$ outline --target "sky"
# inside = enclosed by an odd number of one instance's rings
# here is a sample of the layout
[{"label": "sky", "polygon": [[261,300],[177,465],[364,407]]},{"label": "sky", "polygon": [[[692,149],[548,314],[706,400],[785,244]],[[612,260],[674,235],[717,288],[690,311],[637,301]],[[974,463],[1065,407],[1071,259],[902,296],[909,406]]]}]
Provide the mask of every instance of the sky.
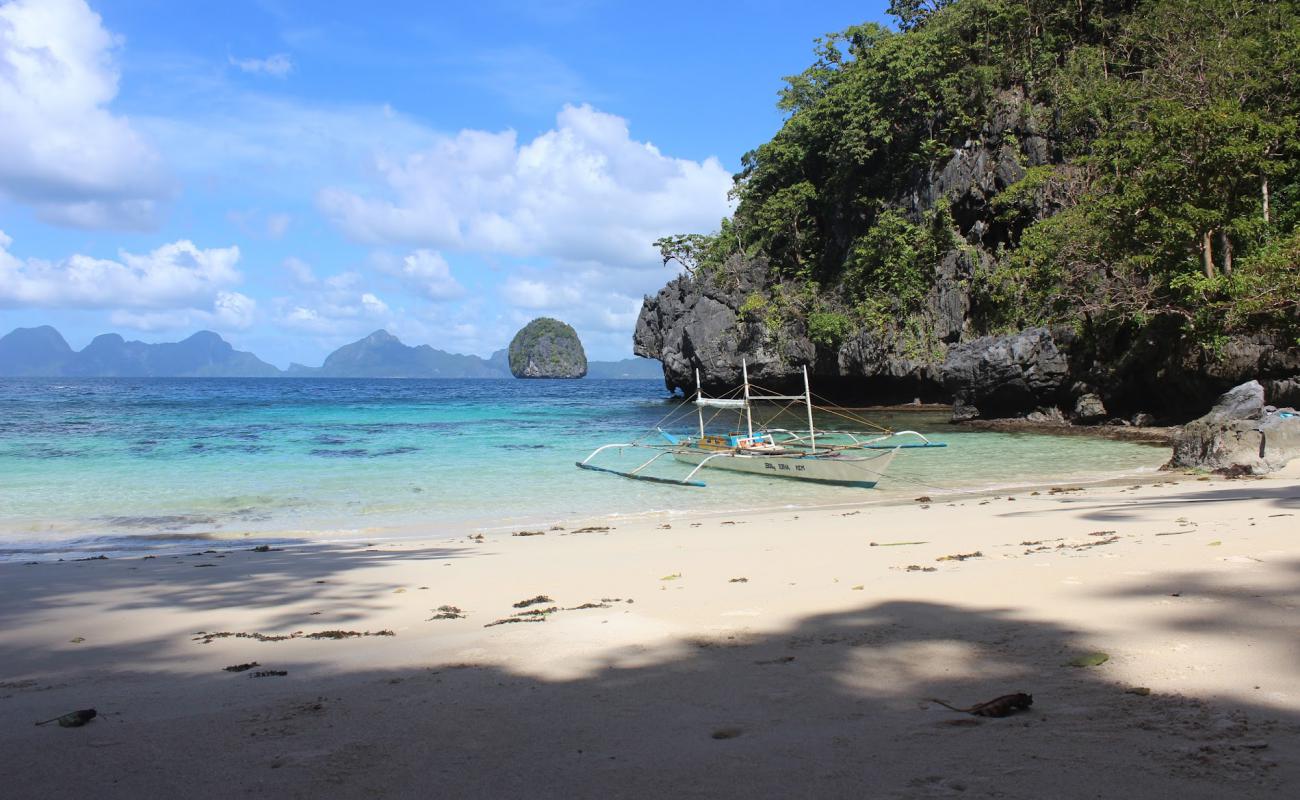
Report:
[{"label": "sky", "polygon": [[593,359],[628,358],[639,304],[674,276],[651,243],[664,234],[713,231],[732,207],[728,191],[743,154],[768,139],[783,122],[775,103],[783,78],[809,65],[815,38],[863,21],[885,21],[885,1],[620,2],[593,0],[439,2],[236,0],[196,3],[150,0],[0,0],[0,331],[51,323],[78,349],[104,331],[146,341],[174,341],[205,328],[279,366],[320,363],[331,350],[383,327],[406,342],[485,356],[505,346],[518,328],[536,316],[554,316],[574,325]]}]

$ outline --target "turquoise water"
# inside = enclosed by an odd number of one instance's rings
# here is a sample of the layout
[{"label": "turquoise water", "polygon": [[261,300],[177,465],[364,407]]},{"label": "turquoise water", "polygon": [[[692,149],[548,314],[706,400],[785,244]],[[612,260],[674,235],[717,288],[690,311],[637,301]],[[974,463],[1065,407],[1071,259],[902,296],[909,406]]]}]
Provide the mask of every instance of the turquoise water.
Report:
[{"label": "turquoise water", "polygon": [[[705,470],[706,489],[665,486],[577,470],[573,465],[598,445],[643,437],[664,417],[684,410],[689,415],[668,428],[685,433],[694,427],[693,410],[667,398],[659,381],[497,381],[176,379],[0,379],[0,558],[194,546],[194,540],[363,539],[501,529],[599,516],[833,504],[967,488],[1069,479],[1078,480],[1153,470],[1167,457],[1163,448],[1087,438],[968,431],[947,424],[946,413],[918,412],[872,416],[873,421],[890,427],[916,429],[950,445],[945,449],[902,451],[877,490],[834,487]],[[603,464],[629,469],[645,459],[641,451],[609,452]],[[688,468],[664,458],[658,474],[682,476]],[[790,418],[784,427],[807,427]]]}]

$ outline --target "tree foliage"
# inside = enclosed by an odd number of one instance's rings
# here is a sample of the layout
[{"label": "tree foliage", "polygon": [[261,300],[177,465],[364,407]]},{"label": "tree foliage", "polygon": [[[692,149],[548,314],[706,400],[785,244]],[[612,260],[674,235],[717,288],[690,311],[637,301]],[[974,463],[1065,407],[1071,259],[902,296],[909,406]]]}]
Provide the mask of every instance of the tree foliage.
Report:
[{"label": "tree foliage", "polygon": [[[738,253],[768,257],[776,280],[817,284],[828,299],[820,306],[857,309],[859,324],[879,316],[917,313],[945,254],[967,242],[992,250],[970,281],[978,324],[989,329],[1050,322],[1181,317],[1192,332],[1207,336],[1251,326],[1296,326],[1300,209],[1300,0],[892,0],[899,31],[869,22],[817,40],[812,65],[786,80],[777,105],[788,116],[777,135],[745,155],[735,181],[736,212],[717,235],[660,239],[664,255],[694,269]],[[984,230],[995,223],[999,232],[993,244],[966,219],[958,224],[940,197],[919,205],[911,196],[957,150],[984,136],[1000,102],[1017,97],[1051,143],[1051,163],[1027,169],[1023,178],[993,199]]]}]

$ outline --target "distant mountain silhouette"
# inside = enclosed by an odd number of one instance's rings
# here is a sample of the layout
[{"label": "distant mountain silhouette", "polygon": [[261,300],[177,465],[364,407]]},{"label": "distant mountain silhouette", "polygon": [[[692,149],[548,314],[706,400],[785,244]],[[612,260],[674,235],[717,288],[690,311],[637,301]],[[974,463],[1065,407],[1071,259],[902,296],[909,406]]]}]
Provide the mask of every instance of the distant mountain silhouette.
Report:
[{"label": "distant mountain silhouette", "polygon": [[96,337],[82,352],[73,351],[58,331],[48,325],[35,328],[18,328],[0,339],[0,377],[274,377],[280,374],[279,370],[250,353],[236,350],[216,333],[201,331],[178,343],[150,344],[138,341],[127,341],[117,334],[106,334]]},{"label": "distant mountain silhouette", "polygon": [[376,378],[508,378],[510,374],[497,369],[488,361],[473,355],[451,354],[428,345],[408,346],[386,331],[379,330],[356,342],[340,347],[328,356],[321,367],[313,369],[296,365],[291,375],[322,377]]},{"label": "distant mountain silhouette", "polygon": [[[506,349],[498,350],[489,358],[449,353],[427,345],[409,346],[382,329],[356,342],[341,347],[328,356],[320,368],[293,363],[285,372],[247,352],[237,350],[214,331],[200,331],[180,342],[154,344],[126,340],[118,334],[101,334],[81,351],[74,351],[54,327],[19,328],[0,338],[0,377],[336,377],[359,378],[511,378]],[[662,378],[659,362],[648,359],[633,358],[609,362],[589,361],[587,377],[599,379]]]},{"label": "distant mountain silhouette", "polygon": [[32,328],[19,328],[0,338],[0,376],[61,376],[65,366],[76,354],[57,330],[49,325]]}]

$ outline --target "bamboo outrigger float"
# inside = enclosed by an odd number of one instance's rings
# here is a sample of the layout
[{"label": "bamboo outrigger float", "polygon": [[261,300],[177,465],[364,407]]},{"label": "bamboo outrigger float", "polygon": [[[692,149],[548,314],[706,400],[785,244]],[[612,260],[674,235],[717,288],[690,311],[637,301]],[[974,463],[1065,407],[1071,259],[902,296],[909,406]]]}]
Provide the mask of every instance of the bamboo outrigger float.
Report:
[{"label": "bamboo outrigger float", "polygon": [[[915,430],[891,431],[881,428],[874,434],[846,431],[816,430],[813,419],[813,402],[806,366],[803,370],[805,392],[800,395],[781,395],[758,390],[749,383],[747,364],[742,362],[743,383],[738,397],[704,397],[697,369],[695,405],[698,417],[698,434],[680,437],[656,427],[663,443],[628,442],[603,445],[576,464],[579,468],[609,473],[632,479],[677,485],[703,487],[707,484],[694,478],[704,467],[862,488],[873,488],[901,449],[946,447],[945,443],[933,442]],[[807,430],[754,426],[754,403],[802,404],[806,407]],[[590,463],[603,450],[637,448],[655,450],[655,454],[632,470],[618,470]],[[714,415],[728,409],[743,413],[745,430],[719,434],[706,433],[705,408],[719,409]],[[694,466],[682,479],[646,474],[646,469],[670,454],[676,461]],[[870,423],[838,410],[839,415],[876,428]]]}]

